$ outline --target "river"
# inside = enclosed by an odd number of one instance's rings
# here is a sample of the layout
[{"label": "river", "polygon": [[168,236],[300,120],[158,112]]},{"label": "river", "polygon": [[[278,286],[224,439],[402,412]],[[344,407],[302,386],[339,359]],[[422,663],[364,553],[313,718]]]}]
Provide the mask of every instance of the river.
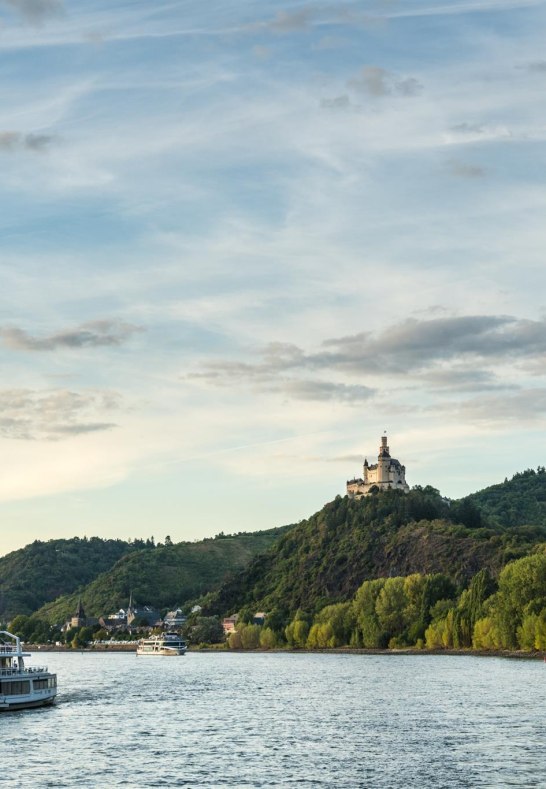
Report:
[{"label": "river", "polygon": [[0,715],[0,786],[5,787],[235,787],[293,787],[380,788],[546,787],[546,666],[545,662],[443,655],[388,655],[191,653],[179,658],[146,658],[124,653],[53,653],[35,656],[29,665],[46,662],[58,674],[59,700],[53,708]]}]

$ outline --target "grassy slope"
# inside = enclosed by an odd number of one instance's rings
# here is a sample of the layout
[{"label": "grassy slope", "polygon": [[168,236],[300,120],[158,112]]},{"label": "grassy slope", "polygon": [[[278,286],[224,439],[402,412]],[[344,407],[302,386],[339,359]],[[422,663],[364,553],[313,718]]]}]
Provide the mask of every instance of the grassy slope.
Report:
[{"label": "grassy slope", "polygon": [[264,552],[289,526],[260,532],[219,537],[191,543],[185,542],[138,552],[120,559],[113,568],[100,575],[82,590],[45,605],[37,614],[53,623],[63,622],[75,609],[80,595],[87,614],[93,616],[110,613],[127,604],[131,591],[136,602],[161,608],[179,605],[217,586],[230,574],[246,566],[255,555]]}]

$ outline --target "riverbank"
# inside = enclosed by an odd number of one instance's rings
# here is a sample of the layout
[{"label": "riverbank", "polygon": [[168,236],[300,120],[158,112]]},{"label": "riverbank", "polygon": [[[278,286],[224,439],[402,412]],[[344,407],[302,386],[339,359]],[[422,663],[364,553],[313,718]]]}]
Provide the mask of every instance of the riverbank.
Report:
[{"label": "riverbank", "polygon": [[[217,647],[197,646],[190,646],[188,652],[221,653],[230,654],[261,653],[280,654],[284,653],[305,654],[334,654],[384,656],[414,656],[437,655],[487,657],[499,657],[511,659],[536,660],[546,661],[546,652],[527,652],[516,650],[483,650],[461,649],[422,649],[412,648],[390,649],[373,649],[346,647],[315,649],[299,649],[285,648],[246,650],[226,649],[222,644]],[[105,644],[76,649],[58,645],[42,645],[24,644],[25,649],[31,652],[102,653],[113,653],[136,652],[137,642],[130,644],[106,645]]]}]

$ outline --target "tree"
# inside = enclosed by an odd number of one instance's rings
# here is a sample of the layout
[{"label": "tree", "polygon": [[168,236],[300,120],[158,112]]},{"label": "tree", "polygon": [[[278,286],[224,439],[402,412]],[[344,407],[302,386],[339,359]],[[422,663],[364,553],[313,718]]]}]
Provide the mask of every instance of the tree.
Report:
[{"label": "tree", "polygon": [[376,602],[381,591],[385,583],[385,579],[379,579],[371,581],[365,581],[357,591],[353,605],[357,628],[360,632],[362,643],[365,648],[376,648],[385,646],[387,642],[386,634],[382,630],[379,623],[376,608]]},{"label": "tree", "polygon": [[301,648],[306,646],[307,639],[309,632],[309,625],[306,617],[299,609],[293,620],[285,629],[285,634],[288,645],[294,648]]},{"label": "tree", "polygon": [[192,643],[207,643],[211,644],[224,642],[225,637],[223,627],[218,617],[212,616],[208,617],[197,617],[193,625],[189,628],[188,637]]},{"label": "tree", "polygon": [[274,630],[268,627],[264,627],[261,631],[260,636],[260,647],[267,650],[274,649],[277,645],[277,638],[276,634]]},{"label": "tree", "polygon": [[248,624],[241,627],[241,640],[243,649],[253,650],[258,648],[260,644],[260,639],[261,627],[256,624]]}]

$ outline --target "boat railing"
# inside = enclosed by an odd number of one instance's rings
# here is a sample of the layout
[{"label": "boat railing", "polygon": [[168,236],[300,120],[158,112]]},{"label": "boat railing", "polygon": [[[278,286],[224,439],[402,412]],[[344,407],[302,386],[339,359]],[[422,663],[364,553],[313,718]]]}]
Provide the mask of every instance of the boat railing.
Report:
[{"label": "boat railing", "polygon": [[47,667],[43,666],[41,667],[33,666],[31,667],[26,667],[20,668],[16,667],[10,668],[4,668],[0,669],[0,676],[26,675],[27,674],[44,673],[48,671]]},{"label": "boat railing", "polygon": [[0,646],[0,655],[11,655],[18,654],[19,650],[17,646],[13,645],[9,645],[3,644],[1,645]]}]

